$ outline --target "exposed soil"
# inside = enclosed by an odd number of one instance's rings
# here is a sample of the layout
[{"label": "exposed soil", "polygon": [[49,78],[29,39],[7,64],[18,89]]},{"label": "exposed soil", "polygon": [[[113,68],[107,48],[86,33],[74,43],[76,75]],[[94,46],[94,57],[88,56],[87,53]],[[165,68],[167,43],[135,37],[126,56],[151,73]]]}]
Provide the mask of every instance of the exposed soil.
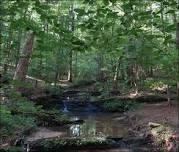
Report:
[{"label": "exposed soil", "polygon": [[32,141],[45,138],[59,137],[63,135],[63,132],[55,131],[53,131],[47,128],[43,127],[39,127],[36,131],[37,132],[32,133],[27,139],[27,141]]},{"label": "exposed soil", "polygon": [[133,124],[138,126],[141,125],[145,125],[149,123],[149,122],[162,123],[166,123],[175,127],[177,127],[178,121],[179,112],[178,111],[177,104],[175,103],[171,104],[173,105],[168,105],[168,102],[160,102],[162,103],[150,104],[145,104],[140,107],[134,111],[127,112],[127,113],[131,118],[133,122]]}]

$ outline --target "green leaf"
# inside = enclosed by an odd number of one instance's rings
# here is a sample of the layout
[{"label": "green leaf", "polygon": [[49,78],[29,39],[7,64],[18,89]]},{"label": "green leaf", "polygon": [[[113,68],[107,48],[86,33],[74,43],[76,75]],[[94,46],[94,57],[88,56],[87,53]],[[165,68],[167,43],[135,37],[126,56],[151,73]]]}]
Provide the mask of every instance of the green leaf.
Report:
[{"label": "green leaf", "polygon": [[78,8],[73,10],[81,16],[83,16],[85,14],[85,10],[84,9],[80,9]]},{"label": "green leaf", "polygon": [[103,0],[104,5],[109,5],[109,0]]}]

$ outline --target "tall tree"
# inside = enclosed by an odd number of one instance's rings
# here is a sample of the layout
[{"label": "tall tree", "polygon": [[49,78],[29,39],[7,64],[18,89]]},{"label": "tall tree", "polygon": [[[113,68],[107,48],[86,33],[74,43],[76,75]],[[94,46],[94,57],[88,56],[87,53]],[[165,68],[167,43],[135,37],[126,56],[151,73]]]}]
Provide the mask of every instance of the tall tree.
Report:
[{"label": "tall tree", "polygon": [[31,56],[33,48],[34,36],[34,34],[31,30],[28,34],[27,39],[24,46],[22,54],[19,59],[16,70],[15,69],[14,80],[24,81],[26,77],[28,69],[29,61],[29,60]]}]

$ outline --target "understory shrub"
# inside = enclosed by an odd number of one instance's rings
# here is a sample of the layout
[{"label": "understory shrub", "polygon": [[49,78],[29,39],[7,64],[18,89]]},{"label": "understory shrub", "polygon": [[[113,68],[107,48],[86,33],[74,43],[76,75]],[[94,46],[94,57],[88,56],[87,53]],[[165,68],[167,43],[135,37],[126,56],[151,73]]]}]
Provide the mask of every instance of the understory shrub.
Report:
[{"label": "understory shrub", "polygon": [[102,105],[102,107],[105,111],[114,112],[123,112],[129,110],[130,110],[136,107],[137,105],[135,101],[126,100],[112,99],[113,100],[109,100],[105,101]]}]

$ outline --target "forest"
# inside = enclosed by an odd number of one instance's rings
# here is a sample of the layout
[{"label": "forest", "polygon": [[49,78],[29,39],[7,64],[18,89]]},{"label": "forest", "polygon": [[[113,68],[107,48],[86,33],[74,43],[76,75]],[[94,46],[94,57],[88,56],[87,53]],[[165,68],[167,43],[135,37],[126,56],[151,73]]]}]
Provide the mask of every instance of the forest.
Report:
[{"label": "forest", "polygon": [[0,7],[0,152],[116,152],[179,152],[179,0],[173,0],[0,0]]}]

